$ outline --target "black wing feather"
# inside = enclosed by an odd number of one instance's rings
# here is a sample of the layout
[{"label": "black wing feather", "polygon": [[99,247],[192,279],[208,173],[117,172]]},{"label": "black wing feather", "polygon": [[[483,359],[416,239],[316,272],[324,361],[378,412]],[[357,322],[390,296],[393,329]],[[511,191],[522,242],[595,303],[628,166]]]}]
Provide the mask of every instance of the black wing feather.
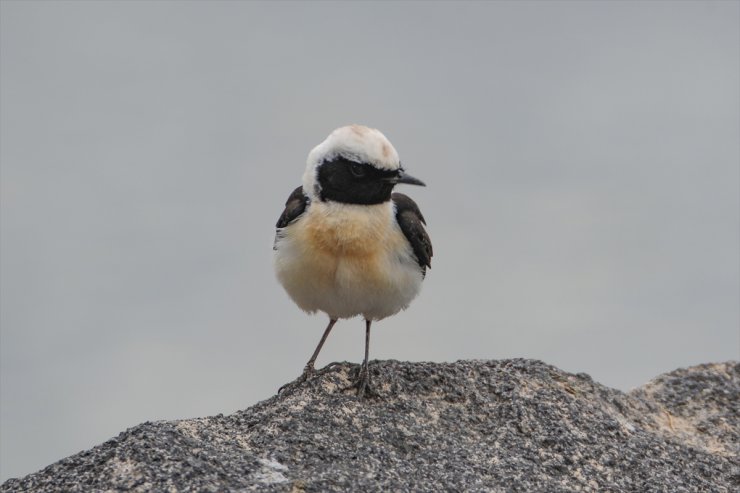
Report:
[{"label": "black wing feather", "polygon": [[302,187],[297,187],[290,195],[286,201],[285,208],[276,224],[277,229],[273,246],[273,250],[277,250],[277,245],[282,235],[281,229],[287,226],[301,216],[305,211],[308,205],[309,200],[307,196],[303,194]]},{"label": "black wing feather", "polygon": [[276,228],[282,228],[288,225],[304,213],[308,204],[308,197],[303,193],[302,186],[299,186],[291,193],[286,202],[285,208],[277,222]]},{"label": "black wing feather", "polygon": [[396,207],[396,219],[404,235],[409,242],[416,257],[424,275],[427,268],[431,268],[431,259],[433,255],[433,250],[431,241],[424,227],[425,220],[418,206],[411,198],[404,194],[398,193],[392,193],[392,199]]}]

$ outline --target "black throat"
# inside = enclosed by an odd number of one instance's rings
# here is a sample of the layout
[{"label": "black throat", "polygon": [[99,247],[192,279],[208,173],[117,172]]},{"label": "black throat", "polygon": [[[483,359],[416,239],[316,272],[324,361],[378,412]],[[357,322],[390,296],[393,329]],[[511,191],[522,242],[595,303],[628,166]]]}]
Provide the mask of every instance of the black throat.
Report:
[{"label": "black throat", "polygon": [[398,175],[398,171],[386,171],[380,170],[369,164],[351,161],[343,157],[338,157],[330,161],[325,161],[319,165],[317,178],[320,189],[319,197],[323,201],[334,201],[344,203],[368,205],[382,203],[390,200],[395,183],[390,180]]}]

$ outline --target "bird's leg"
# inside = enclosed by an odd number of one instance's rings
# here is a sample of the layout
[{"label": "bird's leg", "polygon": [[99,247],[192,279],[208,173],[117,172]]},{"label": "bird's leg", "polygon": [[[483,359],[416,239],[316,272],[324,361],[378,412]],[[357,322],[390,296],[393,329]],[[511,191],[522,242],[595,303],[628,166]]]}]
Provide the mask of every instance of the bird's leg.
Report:
[{"label": "bird's leg", "polygon": [[313,354],[306,365],[303,373],[301,378],[304,381],[314,373],[315,371],[314,365],[322,347],[326,340],[330,332],[337,321],[337,319],[330,319],[329,323],[322,336]]},{"label": "bird's leg", "polygon": [[357,389],[357,395],[360,397],[364,397],[366,393],[373,393],[370,384],[370,376],[368,367],[369,351],[370,333],[371,321],[366,319],[365,355],[363,363],[360,369],[358,379],[354,385]]},{"label": "bird's leg", "polygon": [[324,332],[313,354],[304,368],[302,375],[295,381],[282,386],[278,391],[279,394],[281,392],[286,388],[298,385],[308,380],[315,372],[315,362],[319,354],[321,349],[334,325],[337,321],[337,319],[330,319],[329,323]]}]

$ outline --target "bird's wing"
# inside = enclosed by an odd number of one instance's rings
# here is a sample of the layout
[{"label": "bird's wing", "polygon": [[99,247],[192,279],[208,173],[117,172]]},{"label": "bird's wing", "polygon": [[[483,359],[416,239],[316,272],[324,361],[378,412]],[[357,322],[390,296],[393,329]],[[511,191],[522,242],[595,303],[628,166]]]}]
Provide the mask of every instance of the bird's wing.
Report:
[{"label": "bird's wing", "polygon": [[286,202],[284,211],[282,213],[276,224],[277,229],[273,249],[277,249],[277,243],[281,236],[281,229],[287,226],[300,217],[306,210],[309,200],[307,196],[303,192],[302,186],[299,186],[291,193]]},{"label": "bird's wing", "polygon": [[425,220],[418,206],[411,198],[404,194],[398,193],[392,193],[392,199],[396,208],[396,219],[404,235],[409,242],[420,266],[424,275],[426,272],[426,267],[431,268],[431,259],[433,255],[432,243],[424,227]]},{"label": "bird's wing", "polygon": [[304,213],[308,203],[308,197],[303,194],[302,186],[299,186],[291,193],[286,202],[285,208],[277,222],[276,228],[280,229],[290,224],[302,214]]}]

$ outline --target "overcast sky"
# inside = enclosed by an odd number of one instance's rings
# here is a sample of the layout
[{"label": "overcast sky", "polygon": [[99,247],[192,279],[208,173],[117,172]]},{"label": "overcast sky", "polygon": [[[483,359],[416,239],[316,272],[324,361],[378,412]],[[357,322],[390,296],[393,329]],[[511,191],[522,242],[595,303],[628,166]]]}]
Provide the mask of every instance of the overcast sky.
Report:
[{"label": "overcast sky", "polygon": [[[421,294],[407,311],[374,325],[370,358],[410,360],[537,358],[625,391],[676,367],[738,358],[740,349],[740,155],[740,3],[736,2],[247,3],[233,2],[1,2],[0,86],[1,242],[0,479],[24,475],[145,421],[231,413],[271,396],[283,384],[299,375],[322,333],[327,319],[301,313],[275,280],[271,262],[274,225],[291,190],[299,184],[309,150],[336,127],[355,122],[380,128],[396,147],[408,172],[426,181],[428,188],[406,187],[426,216],[436,255]],[[337,324],[317,363],[362,360],[364,335],[361,319]]]}]

